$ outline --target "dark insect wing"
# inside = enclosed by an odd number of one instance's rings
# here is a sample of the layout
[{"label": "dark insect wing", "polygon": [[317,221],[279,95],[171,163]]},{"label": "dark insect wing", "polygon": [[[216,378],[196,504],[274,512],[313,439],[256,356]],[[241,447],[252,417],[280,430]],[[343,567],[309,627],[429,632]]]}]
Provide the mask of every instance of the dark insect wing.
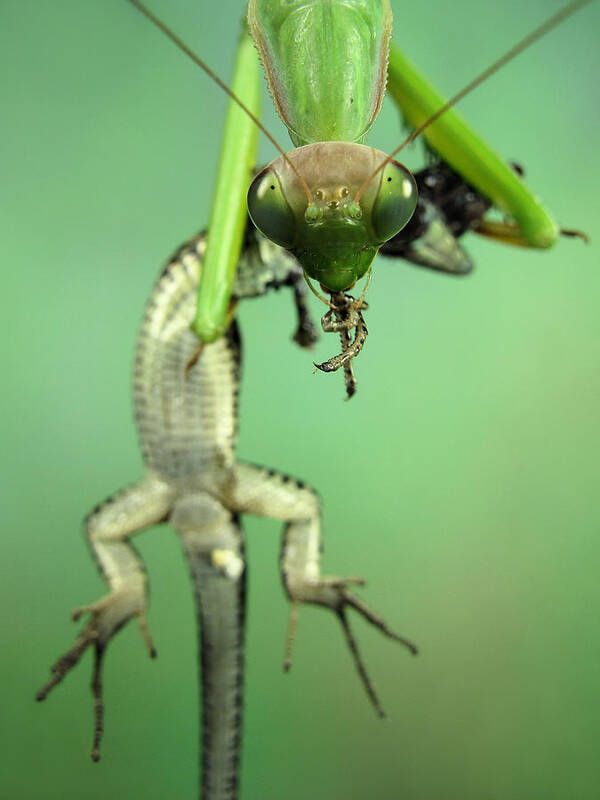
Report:
[{"label": "dark insect wing", "polygon": [[470,257],[456,239],[468,231],[476,228],[491,204],[445,163],[439,162],[416,173],[415,178],[419,193],[416,211],[407,226],[381,248],[381,255],[400,257],[416,265],[456,275],[466,275],[474,268]]}]

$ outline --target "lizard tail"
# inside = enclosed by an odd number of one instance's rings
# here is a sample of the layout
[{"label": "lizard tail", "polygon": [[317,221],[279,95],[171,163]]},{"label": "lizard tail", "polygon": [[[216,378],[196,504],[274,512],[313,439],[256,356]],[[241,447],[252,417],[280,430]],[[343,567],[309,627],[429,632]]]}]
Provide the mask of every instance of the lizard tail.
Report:
[{"label": "lizard tail", "polygon": [[240,750],[242,725],[246,572],[242,560],[240,570],[226,571],[204,548],[194,549],[187,540],[185,547],[195,589],[199,637],[200,683],[202,696],[201,713],[202,746],[201,750],[200,781],[202,800],[238,800]]}]

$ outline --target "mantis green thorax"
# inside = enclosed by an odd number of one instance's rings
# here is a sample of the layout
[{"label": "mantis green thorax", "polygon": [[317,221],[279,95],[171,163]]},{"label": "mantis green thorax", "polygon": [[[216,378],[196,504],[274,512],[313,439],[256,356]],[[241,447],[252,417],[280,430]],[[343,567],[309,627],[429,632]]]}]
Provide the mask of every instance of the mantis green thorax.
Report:
[{"label": "mantis green thorax", "polygon": [[[385,153],[361,144],[380,110],[385,89],[392,17],[388,0],[372,0],[364,4],[280,4],[262,0],[249,1],[248,26],[262,60],[270,93],[297,149],[277,158],[255,178],[248,193],[248,209],[253,221],[262,234],[294,253],[308,277],[318,280],[324,289],[333,292],[346,290],[367,272],[380,246],[404,227],[416,209],[417,189],[411,173],[399,163],[390,161],[375,175],[375,170],[388,159]],[[331,38],[327,33],[333,30],[347,33]]]}]

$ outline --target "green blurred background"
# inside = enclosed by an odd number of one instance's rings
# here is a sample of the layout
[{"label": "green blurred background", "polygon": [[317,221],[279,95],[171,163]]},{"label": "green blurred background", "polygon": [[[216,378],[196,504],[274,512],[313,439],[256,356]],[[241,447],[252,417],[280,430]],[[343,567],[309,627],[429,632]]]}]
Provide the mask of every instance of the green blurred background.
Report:
[{"label": "green blurred background", "polygon": [[[246,350],[239,456],[295,474],[317,487],[323,498],[326,572],[366,575],[365,599],[423,648],[417,660],[356,621],[357,632],[390,720],[379,722],[364,696],[334,620],[320,610],[303,611],[292,674],[281,673],[287,607],[278,576],[279,525],[247,518],[250,575],[247,693],[243,767],[243,800],[356,797],[467,800],[597,798],[599,793],[598,458],[599,343],[598,102],[600,9],[594,3],[464,101],[460,108],[505,157],[519,161],[562,225],[587,230],[593,243],[564,240],[551,253],[520,252],[469,236],[465,243],[479,266],[471,277],[460,281],[379,259],[369,294],[369,340],[356,365],[360,393],[345,404],[341,376],[312,375],[312,357],[292,346],[292,302],[285,293],[243,306],[240,312]],[[136,329],[146,297],[164,258],[207,220],[225,101],[217,89],[122,0],[4,0],[0,3],[2,312],[4,555],[0,588],[3,629],[0,796],[16,798],[194,798],[196,789],[196,641],[190,587],[178,544],[170,528],[154,529],[136,539],[151,574],[150,623],[160,656],[150,663],[134,625],[112,645],[106,664],[106,733],[101,764],[89,762],[92,716],[89,657],[43,706],[32,701],[53,660],[69,645],[76,630],[67,612],[105,591],[80,534],[82,516],[98,501],[142,474],[130,407],[130,373]],[[451,93],[559,6],[558,1],[395,3],[395,38],[444,92]],[[152,4],[222,75],[228,77],[242,3],[155,0]],[[388,151],[399,141],[397,114],[386,107],[369,141]],[[329,357],[333,339],[321,340],[315,357]],[[268,108],[267,123],[287,143],[282,127]],[[414,168],[424,160],[417,145],[405,160]],[[263,142],[260,160],[269,161],[274,151]]]}]

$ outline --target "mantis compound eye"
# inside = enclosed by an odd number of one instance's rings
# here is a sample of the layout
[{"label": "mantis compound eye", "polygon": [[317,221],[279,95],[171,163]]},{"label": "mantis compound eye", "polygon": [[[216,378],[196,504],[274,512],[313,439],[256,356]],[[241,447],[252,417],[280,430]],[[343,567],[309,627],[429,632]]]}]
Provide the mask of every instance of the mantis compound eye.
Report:
[{"label": "mantis compound eye", "polygon": [[415,180],[410,171],[402,165],[392,160],[388,162],[382,171],[380,187],[374,202],[371,217],[373,229],[379,241],[384,242],[389,240],[405,226],[412,217],[417,204],[418,192]]},{"label": "mantis compound eye", "polygon": [[267,167],[253,181],[249,189],[247,199],[249,215],[257,229],[273,242],[282,247],[290,249],[296,239],[296,220],[284,195],[278,178],[274,171]]}]

